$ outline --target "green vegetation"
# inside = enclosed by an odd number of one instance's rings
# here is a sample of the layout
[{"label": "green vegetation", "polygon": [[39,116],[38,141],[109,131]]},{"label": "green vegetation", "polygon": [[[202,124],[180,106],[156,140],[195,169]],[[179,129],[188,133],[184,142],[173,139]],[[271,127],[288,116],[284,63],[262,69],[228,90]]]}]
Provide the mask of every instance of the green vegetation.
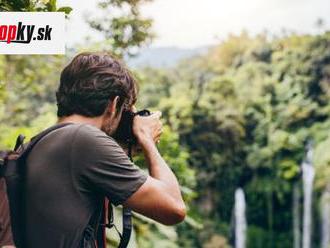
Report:
[{"label": "green vegetation", "polygon": [[69,15],[73,8],[66,6],[58,8],[57,5],[57,1],[55,0],[5,0],[7,1],[3,0],[1,1],[0,2],[0,11],[17,11],[38,12],[53,12],[55,11],[64,12]]},{"label": "green vegetation", "polygon": [[137,53],[138,48],[149,43],[153,39],[153,34],[151,30],[152,20],[147,18],[142,18],[139,8],[143,3],[153,1],[151,0],[103,0],[98,3],[99,10],[102,10],[103,15],[101,16],[87,18],[87,21],[91,27],[101,33],[104,37],[105,41],[99,44],[102,49],[110,51],[117,56],[127,55],[131,56]]},{"label": "green vegetation", "polygon": [[[328,152],[330,137],[330,31],[320,35],[299,35],[293,34],[271,39],[266,35],[250,36],[244,32],[237,36],[230,36],[222,43],[210,49],[208,54],[182,62],[174,68],[166,69],[145,68],[135,72],[140,84],[139,106],[162,110],[166,128],[160,149],[180,180],[189,209],[187,220],[176,227],[165,227],[138,216],[135,221],[137,247],[229,247],[231,236],[231,223],[234,200],[234,190],[241,186],[245,191],[247,203],[248,247],[255,248],[276,247],[280,248],[291,247],[293,242],[292,223],[292,197],[294,184],[300,186],[300,167],[304,154],[304,145],[308,139],[312,139],[315,151],[314,162],[316,173],[314,204],[313,247],[317,247],[320,241],[319,233],[320,219],[318,211],[319,197],[330,181],[330,156]],[[11,147],[18,133],[25,133],[30,137],[47,126],[52,125],[56,120],[55,112],[56,108],[55,95],[60,71],[69,58],[61,56],[0,56],[0,145],[4,148]],[[139,14],[137,6],[141,1],[105,1],[101,7],[105,9],[112,5],[120,8],[122,2],[137,4],[130,9],[135,17],[130,16],[126,21],[116,21],[108,26],[98,26],[99,20],[91,21],[91,26],[104,33],[110,43],[105,43],[104,47],[120,55],[131,52],[149,39],[150,20],[133,21]],[[112,37],[109,30],[116,29],[119,34],[129,25],[143,25],[141,33],[131,35],[128,39],[120,36]],[[9,2],[0,6],[1,10],[13,10],[13,5]],[[27,3],[16,10],[31,9]],[[43,8],[53,1],[39,1],[47,3]],[[137,163],[141,164],[142,158],[138,157]]]},{"label": "green vegetation", "polygon": [[[320,194],[329,182],[329,156],[327,152],[329,134],[330,32],[317,36],[300,36],[293,34],[286,37],[271,40],[263,35],[252,37],[243,32],[240,36],[230,36],[227,40],[210,50],[207,55],[183,62],[175,68],[168,70],[147,69],[141,72],[141,78],[146,83],[142,85],[141,93],[144,105],[164,110],[166,122],[180,138],[180,143],[189,153],[189,165],[195,169],[197,184],[195,190],[198,196],[189,207],[191,215],[203,220],[203,231],[196,230],[194,234],[191,228],[182,226],[178,228],[182,245],[188,247],[193,243],[195,247],[204,245],[218,235],[229,237],[235,189],[240,186],[245,190],[247,202],[248,234],[248,247],[292,247],[292,200],[293,184],[299,183],[300,167],[304,154],[304,146],[307,139],[313,139],[315,151],[315,164],[317,172],[315,199],[315,209],[317,209]],[[314,243],[318,243],[318,235],[319,221],[314,222]]]}]

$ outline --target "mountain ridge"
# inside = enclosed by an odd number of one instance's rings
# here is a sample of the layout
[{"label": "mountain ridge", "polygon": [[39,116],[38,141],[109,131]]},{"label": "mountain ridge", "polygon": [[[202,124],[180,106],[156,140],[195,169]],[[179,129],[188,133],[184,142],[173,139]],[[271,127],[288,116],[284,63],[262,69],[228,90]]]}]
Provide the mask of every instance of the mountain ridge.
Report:
[{"label": "mountain ridge", "polygon": [[155,47],[145,48],[140,51],[138,55],[126,59],[127,64],[131,67],[136,68],[149,67],[160,68],[164,68],[173,66],[182,60],[190,58],[196,56],[204,54],[208,51],[210,47],[206,46],[194,48],[182,48],[171,46],[166,47]]}]

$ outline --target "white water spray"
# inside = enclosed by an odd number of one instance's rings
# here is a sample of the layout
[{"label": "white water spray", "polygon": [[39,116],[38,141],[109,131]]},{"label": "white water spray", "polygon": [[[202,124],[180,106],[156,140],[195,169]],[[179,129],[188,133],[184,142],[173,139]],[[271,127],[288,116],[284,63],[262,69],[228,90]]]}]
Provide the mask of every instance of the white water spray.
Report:
[{"label": "white water spray", "polygon": [[235,216],[235,248],[245,248],[246,246],[246,232],[247,226],[245,213],[246,209],[246,204],[245,199],[244,192],[241,188],[237,188],[235,192],[235,206],[234,210]]},{"label": "white water spray", "polygon": [[303,232],[302,247],[305,248],[311,248],[312,223],[312,202],[313,184],[315,173],[314,166],[313,168],[312,161],[312,157],[313,155],[312,146],[310,142],[307,146],[307,151],[306,158],[303,162],[302,164],[303,184],[304,200],[303,207],[304,205],[303,212]]},{"label": "white water spray", "polygon": [[301,222],[300,203],[300,188],[298,183],[295,183],[293,187],[293,239],[293,248],[301,248]]}]

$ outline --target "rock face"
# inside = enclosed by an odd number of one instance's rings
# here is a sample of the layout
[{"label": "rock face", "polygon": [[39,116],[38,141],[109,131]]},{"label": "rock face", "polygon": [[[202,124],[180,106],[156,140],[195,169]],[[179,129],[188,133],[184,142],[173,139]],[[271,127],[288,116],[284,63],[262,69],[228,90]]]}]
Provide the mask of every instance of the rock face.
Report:
[{"label": "rock face", "polygon": [[321,199],[321,206],[320,204],[321,210],[320,208],[322,224],[321,229],[321,248],[329,248],[330,244],[330,190],[330,185],[328,185],[326,190],[323,193]]}]

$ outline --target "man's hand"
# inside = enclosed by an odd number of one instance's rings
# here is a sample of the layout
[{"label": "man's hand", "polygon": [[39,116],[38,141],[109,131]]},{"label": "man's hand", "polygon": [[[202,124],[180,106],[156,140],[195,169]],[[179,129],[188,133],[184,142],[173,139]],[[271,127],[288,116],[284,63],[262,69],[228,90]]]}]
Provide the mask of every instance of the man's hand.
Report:
[{"label": "man's hand", "polygon": [[158,143],[160,139],[160,137],[162,133],[162,123],[160,120],[161,115],[162,115],[160,111],[156,111],[158,112],[153,113],[149,116],[135,116],[134,120],[133,121],[133,132],[138,141],[138,142],[142,147],[143,149],[147,142],[152,141],[156,143]]},{"label": "man's hand", "polygon": [[162,125],[160,121],[161,113],[157,112],[147,117],[141,117],[137,116],[134,118],[133,129],[134,134],[137,138],[143,150],[145,158],[148,164],[149,173],[150,175],[146,181],[123,205],[126,206],[137,212],[153,219],[167,225],[172,225],[180,222],[184,219],[186,214],[185,205],[182,198],[178,182],[174,174],[158,152],[155,142],[158,142],[162,131]]}]

